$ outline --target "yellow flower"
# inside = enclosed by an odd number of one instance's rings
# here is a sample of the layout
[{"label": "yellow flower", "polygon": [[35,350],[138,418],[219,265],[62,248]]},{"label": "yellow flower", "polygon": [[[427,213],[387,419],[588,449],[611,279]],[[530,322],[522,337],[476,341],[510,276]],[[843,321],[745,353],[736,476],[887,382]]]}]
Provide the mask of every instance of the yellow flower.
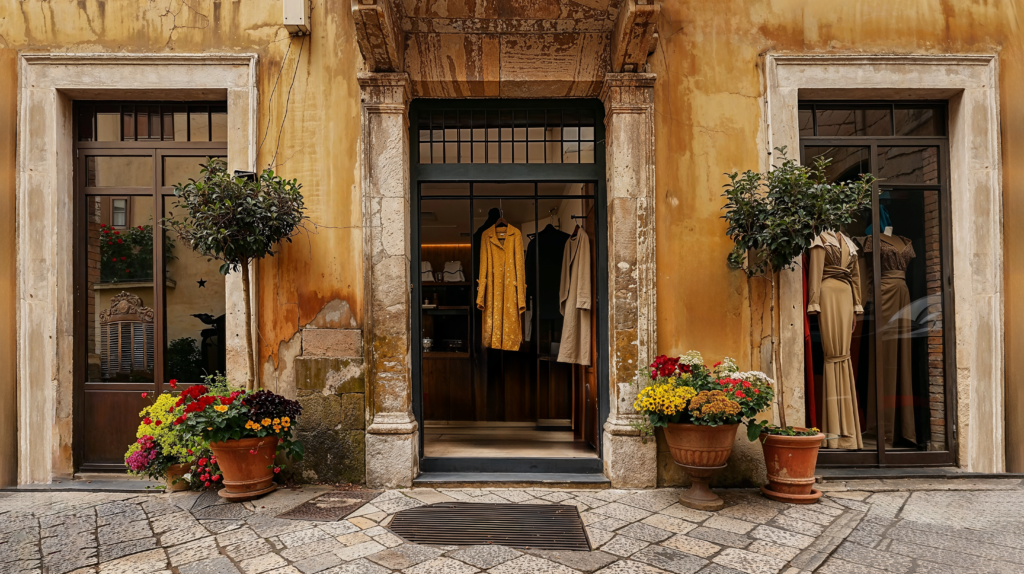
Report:
[{"label": "yellow flower", "polygon": [[216,405],[218,406],[214,406],[214,409],[219,412],[224,412],[228,409],[228,405]]},{"label": "yellow flower", "polygon": [[640,391],[634,403],[634,409],[639,412],[654,413],[671,416],[686,408],[687,401],[695,395],[696,391],[689,387],[681,387],[668,383],[646,387]]},{"label": "yellow flower", "polygon": [[252,430],[259,430],[261,427],[262,426],[257,423],[253,423]]},{"label": "yellow flower", "polygon": [[264,426],[268,426],[268,425],[272,424],[272,423],[271,419],[267,418],[266,418],[262,420],[260,424]]}]

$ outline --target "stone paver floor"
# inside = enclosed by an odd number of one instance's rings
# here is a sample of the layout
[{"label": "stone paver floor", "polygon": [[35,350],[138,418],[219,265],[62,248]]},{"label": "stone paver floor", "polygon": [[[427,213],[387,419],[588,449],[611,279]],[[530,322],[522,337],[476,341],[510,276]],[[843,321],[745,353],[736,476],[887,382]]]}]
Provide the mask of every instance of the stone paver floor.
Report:
[{"label": "stone paver floor", "polygon": [[[790,506],[766,500],[753,490],[721,490],[729,506],[715,514],[691,510],[677,503],[678,490],[444,489],[410,489],[385,492],[349,517],[337,522],[312,522],[277,519],[277,515],[328,490],[322,487],[282,490],[252,503],[228,504],[212,493],[132,494],[64,492],[0,493],[0,572],[94,573],[329,574],[569,574],[597,572],[601,574],[751,574],[820,572],[830,574],[921,573],[1024,573],[1024,486],[1016,479],[985,480],[882,480],[824,484],[826,496],[814,506]],[[578,507],[595,551],[587,552],[533,551],[498,546],[434,547],[407,543],[386,528],[395,512],[425,504],[450,500],[527,504],[570,504]]]}]

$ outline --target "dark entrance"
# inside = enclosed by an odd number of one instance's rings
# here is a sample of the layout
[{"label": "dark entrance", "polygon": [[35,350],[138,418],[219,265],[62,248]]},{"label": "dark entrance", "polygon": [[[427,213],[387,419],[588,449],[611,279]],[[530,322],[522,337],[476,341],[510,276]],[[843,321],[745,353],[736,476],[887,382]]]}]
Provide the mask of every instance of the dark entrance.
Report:
[{"label": "dark entrance", "polygon": [[955,338],[953,305],[947,116],[946,102],[801,102],[800,111],[801,162],[807,164],[820,157],[832,161],[826,172],[831,181],[851,180],[866,172],[877,176],[871,207],[841,232],[855,244],[858,254],[862,315],[857,315],[849,352],[854,378],[848,390],[832,388],[823,373],[827,361],[822,352],[822,331],[816,314],[806,316],[806,374],[809,423],[829,433],[827,418],[845,418],[844,427],[853,431],[820,450],[820,466],[863,466],[949,465],[955,462]]},{"label": "dark entrance", "polygon": [[[421,426],[421,469],[425,471],[600,473],[599,428],[607,414],[607,341],[603,113],[601,103],[592,100],[538,101],[416,101],[411,106],[413,249],[414,412]],[[492,279],[495,265],[503,282],[495,305]],[[482,266],[487,279],[480,283]]]},{"label": "dark entrance", "polygon": [[200,166],[209,157],[227,157],[227,106],[222,102],[75,102],[75,258],[74,457],[77,470],[124,470],[124,453],[136,437],[140,411],[168,389],[167,381],[177,379],[183,385],[201,382],[201,376],[225,370],[225,292],[218,262],[199,256],[162,231],[160,221],[175,214],[174,185],[199,176]]}]

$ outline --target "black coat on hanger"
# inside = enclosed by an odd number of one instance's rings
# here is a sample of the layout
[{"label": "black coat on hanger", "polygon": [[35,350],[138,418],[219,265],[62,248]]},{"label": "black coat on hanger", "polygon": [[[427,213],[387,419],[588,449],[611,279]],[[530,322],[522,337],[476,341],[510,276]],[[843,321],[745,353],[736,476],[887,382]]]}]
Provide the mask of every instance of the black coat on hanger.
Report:
[{"label": "black coat on hanger", "polygon": [[[549,224],[527,246],[526,258],[527,300],[534,300],[534,313],[539,313],[542,320],[551,320],[561,318],[559,310],[559,293],[562,261],[565,244],[570,236]],[[537,277],[538,257],[539,248],[539,258],[540,278]]]}]

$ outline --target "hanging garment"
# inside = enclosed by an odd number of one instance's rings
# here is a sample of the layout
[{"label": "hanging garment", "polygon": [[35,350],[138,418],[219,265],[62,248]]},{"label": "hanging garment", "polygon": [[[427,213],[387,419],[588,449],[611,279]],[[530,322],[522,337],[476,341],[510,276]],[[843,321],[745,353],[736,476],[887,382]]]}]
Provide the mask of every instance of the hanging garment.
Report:
[{"label": "hanging garment", "polygon": [[[526,260],[527,298],[534,301],[534,312],[539,314],[540,320],[553,320],[561,318],[558,283],[557,278],[561,275],[565,244],[569,239],[569,234],[557,229],[549,223],[527,246]],[[539,268],[539,278],[536,276]]]},{"label": "hanging garment", "polygon": [[435,278],[433,272],[431,263],[428,261],[421,261],[421,281],[430,282],[434,282]]},{"label": "hanging garment", "polygon": [[[899,236],[889,236],[882,234],[880,244],[881,278],[879,282],[881,300],[876,304],[878,348],[877,359],[881,364],[881,385],[869,384],[868,405],[869,415],[868,420],[874,420],[877,402],[875,394],[877,387],[883,392],[885,436],[886,443],[891,446],[894,438],[894,431],[898,428],[896,436],[917,444],[914,411],[914,396],[912,378],[911,323],[910,310],[911,300],[905,277],[906,271],[912,259],[916,256],[910,239]],[[873,253],[873,236],[864,239],[864,253]],[[873,364],[869,375],[871,383],[875,380],[876,370]],[[877,431],[872,427],[869,432]]]},{"label": "hanging garment", "polygon": [[522,340],[520,316],[525,310],[525,292],[526,288],[523,241],[521,232],[513,226],[489,228],[482,234],[477,293],[477,308],[482,311],[482,342],[484,347],[512,351],[518,350]]},{"label": "hanging garment", "polygon": [[444,282],[465,282],[465,276],[463,272],[461,261],[449,261],[444,264],[443,274]]},{"label": "hanging garment", "polygon": [[836,439],[826,439],[823,445],[829,448],[863,449],[854,376],[849,353],[851,344],[855,315],[863,313],[860,298],[861,291],[855,244],[842,233],[824,232],[815,239],[810,248],[808,275],[808,313],[818,313],[824,355],[821,424],[820,428],[824,433],[838,435]]},{"label": "hanging garment", "polygon": [[562,264],[559,297],[560,311],[564,317],[561,339],[557,362],[591,365],[591,266],[589,236],[581,227],[565,244]]}]

